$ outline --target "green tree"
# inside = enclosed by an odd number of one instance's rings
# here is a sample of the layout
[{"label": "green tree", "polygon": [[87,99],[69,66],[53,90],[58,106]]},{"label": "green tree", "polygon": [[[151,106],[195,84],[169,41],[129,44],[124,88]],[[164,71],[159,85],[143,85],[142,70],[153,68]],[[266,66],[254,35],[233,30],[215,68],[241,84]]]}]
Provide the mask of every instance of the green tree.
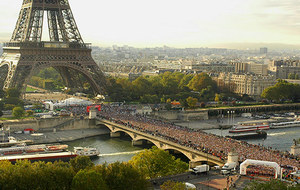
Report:
[{"label": "green tree", "polygon": [[244,190],[277,190],[299,190],[300,186],[299,183],[296,187],[292,187],[290,186],[286,183],[279,180],[272,180],[267,182],[255,181],[249,184]]},{"label": "green tree", "polygon": [[160,186],[161,190],[193,190],[195,189],[189,188],[187,189],[185,184],[182,182],[167,181],[165,182]]},{"label": "green tree", "polygon": [[107,166],[96,166],[96,171],[98,171],[104,177],[105,181],[105,182],[111,190],[125,190],[129,189],[132,190],[136,190],[147,189],[148,185],[149,185],[148,182],[143,174],[143,172],[140,172],[130,164],[125,162],[119,163],[121,162],[117,162],[110,164]]},{"label": "green tree", "polygon": [[85,156],[78,156],[75,158],[70,160],[70,162],[71,166],[75,173],[79,172],[80,170],[89,169],[93,167],[94,165],[94,164],[90,159],[89,157]]},{"label": "green tree", "polygon": [[14,110],[12,109],[16,106],[13,104],[4,104],[4,110]]},{"label": "green tree", "polygon": [[6,104],[10,104],[14,105],[23,106],[24,104],[22,100],[16,97],[9,97],[4,99],[5,103]]},{"label": "green tree", "polygon": [[183,76],[184,75],[180,73],[176,73],[166,72],[165,73],[161,75],[161,83],[163,87],[162,92],[163,90],[163,94],[167,95],[174,94],[178,93],[178,85]]},{"label": "green tree", "polygon": [[19,107],[15,107],[14,109],[13,107],[12,114],[14,117],[23,117],[25,114],[25,110],[23,108]]},{"label": "green tree", "polygon": [[293,73],[289,73],[288,75],[288,79],[295,79],[295,74]]},{"label": "green tree", "polygon": [[190,97],[189,96],[186,100],[187,103],[190,108],[195,108],[198,101],[198,99],[196,98]]},{"label": "green tree", "polygon": [[157,95],[154,95],[146,94],[142,96],[141,95],[140,102],[144,104],[148,103],[152,104],[159,103],[159,99]]},{"label": "green tree", "polygon": [[19,98],[21,94],[21,93],[18,89],[14,88],[9,88],[6,90],[6,94],[7,98]]},{"label": "green tree", "polygon": [[195,75],[190,81],[188,85],[189,88],[195,91],[201,92],[200,91],[203,89],[208,88],[206,87],[211,86],[212,90],[215,91],[217,90],[217,85],[215,81],[213,81],[211,77],[210,77],[205,73],[200,73],[202,74]]},{"label": "green tree", "polygon": [[6,95],[5,91],[4,90],[0,88],[0,99],[4,98]]},{"label": "green tree", "polygon": [[215,96],[215,100],[213,101],[218,102],[220,101],[220,94],[217,94],[216,92]]},{"label": "green tree", "polygon": [[152,89],[151,88],[152,86],[150,81],[146,78],[142,76],[140,77],[139,77],[135,80],[132,82],[134,95],[139,98],[140,97],[144,95],[145,94],[151,94]]},{"label": "green tree", "polygon": [[166,151],[163,150],[156,147],[152,147],[151,149],[142,151],[133,157],[129,162],[130,163],[141,172],[143,172],[147,178],[153,178],[161,176],[165,176],[175,174],[181,173],[187,170],[188,168],[188,164],[184,162],[183,162],[179,159],[177,159]]},{"label": "green tree", "polygon": [[192,79],[194,76],[190,74],[186,74],[188,75],[184,75],[179,84],[179,87],[180,89],[184,89],[184,87],[187,87],[189,83]]},{"label": "green tree", "polygon": [[262,92],[261,97],[266,99],[278,102],[281,100],[288,100],[295,101],[299,101],[300,97],[299,92],[300,94],[300,85],[296,84],[288,83],[287,81],[279,79],[275,85],[271,87],[267,88]]},{"label": "green tree", "polygon": [[102,177],[101,174],[92,169],[88,169],[90,170],[84,169],[86,170],[81,170],[77,173],[73,179],[72,185],[72,189],[77,190],[107,190],[109,189],[105,183],[105,182]]}]

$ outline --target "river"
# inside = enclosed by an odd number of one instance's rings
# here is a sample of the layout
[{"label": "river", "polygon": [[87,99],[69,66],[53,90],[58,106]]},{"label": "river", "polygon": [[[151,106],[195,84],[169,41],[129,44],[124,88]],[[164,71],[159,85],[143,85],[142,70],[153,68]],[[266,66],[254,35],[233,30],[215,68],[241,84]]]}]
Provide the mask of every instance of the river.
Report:
[{"label": "river", "polygon": [[[97,148],[100,152],[100,157],[94,160],[94,164],[112,163],[118,161],[127,161],[131,159],[137,152],[143,150],[143,147],[132,146],[130,137],[112,138],[108,135],[102,135],[95,137],[91,138],[87,138],[83,140],[79,140],[67,143],[72,150],[74,146],[88,146]],[[259,144],[264,146],[269,147],[283,151],[289,151],[293,143],[293,139],[300,139],[300,127],[295,128],[275,129],[271,129],[267,131],[268,134],[265,140],[260,139],[252,140],[245,140],[248,142],[254,144]],[[192,128],[200,128],[201,126],[210,125],[209,123],[210,121],[192,121],[188,123],[181,123],[181,125],[188,126]],[[211,133],[224,136],[229,135],[228,130],[210,129],[205,130],[205,132]]]},{"label": "river", "polygon": [[66,143],[72,151],[73,147],[79,146],[88,147],[93,147],[97,148],[100,152],[100,157],[97,158],[92,161],[96,164],[111,163],[119,161],[127,161],[131,159],[135,154],[143,149],[142,147],[134,146],[131,145],[131,139],[128,137],[114,138],[110,138],[110,136],[108,135],[100,135],[100,136],[88,138],[82,140],[78,140]]}]

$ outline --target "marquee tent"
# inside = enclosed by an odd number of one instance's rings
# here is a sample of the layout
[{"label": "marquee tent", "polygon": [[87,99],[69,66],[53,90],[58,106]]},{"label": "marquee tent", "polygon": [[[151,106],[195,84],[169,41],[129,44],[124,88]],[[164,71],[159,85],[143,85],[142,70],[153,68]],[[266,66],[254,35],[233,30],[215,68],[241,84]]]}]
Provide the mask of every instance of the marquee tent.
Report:
[{"label": "marquee tent", "polygon": [[55,107],[59,107],[74,106],[86,106],[94,104],[90,101],[76,98],[69,98],[67,99],[54,104]]}]

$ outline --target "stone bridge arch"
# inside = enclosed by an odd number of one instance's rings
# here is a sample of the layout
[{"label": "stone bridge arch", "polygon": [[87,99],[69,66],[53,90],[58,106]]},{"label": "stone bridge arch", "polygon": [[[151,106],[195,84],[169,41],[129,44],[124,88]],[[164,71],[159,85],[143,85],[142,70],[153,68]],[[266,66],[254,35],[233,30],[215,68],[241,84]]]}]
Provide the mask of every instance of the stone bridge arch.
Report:
[{"label": "stone bridge arch", "polygon": [[136,131],[136,132],[132,129],[129,128],[128,130],[124,129],[121,129],[126,126],[119,125],[121,126],[119,127],[117,123],[115,127],[115,125],[104,122],[102,122],[99,120],[96,122],[105,126],[109,128],[111,132],[111,137],[120,137],[120,132],[124,132],[130,136],[133,142],[133,145],[139,145],[143,144],[137,143],[138,141],[142,142],[144,140],[148,141],[152,143],[159,148],[165,150],[173,150],[183,154],[183,155],[189,159],[189,163],[190,167],[194,167],[201,164],[206,163],[210,165],[217,165],[222,166],[224,163],[224,161],[220,160],[216,157],[212,157],[212,155],[206,153],[200,152],[190,148],[186,147],[179,148],[182,146],[171,142],[167,142],[164,140],[155,140],[153,135],[153,139],[151,138],[152,136],[148,137],[146,136],[150,136],[146,134],[144,135],[138,133],[142,133],[140,131]]}]

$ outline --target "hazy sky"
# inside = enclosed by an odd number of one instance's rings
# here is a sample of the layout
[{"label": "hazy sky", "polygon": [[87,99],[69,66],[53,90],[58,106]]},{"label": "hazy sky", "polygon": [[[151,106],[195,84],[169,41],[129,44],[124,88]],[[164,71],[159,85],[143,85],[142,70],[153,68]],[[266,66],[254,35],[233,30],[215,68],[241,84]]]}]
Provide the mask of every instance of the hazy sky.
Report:
[{"label": "hazy sky", "polygon": [[[273,43],[300,44],[300,5],[299,0],[199,0],[83,0],[69,0],[73,13],[82,36],[85,42],[91,42],[98,45],[109,46],[114,44],[121,45],[125,44],[140,47],[166,45],[176,47],[202,47],[206,45],[221,43],[238,42]],[[0,0],[0,7],[1,12],[0,21],[0,40],[9,40],[15,26],[21,6],[23,0]]]}]

